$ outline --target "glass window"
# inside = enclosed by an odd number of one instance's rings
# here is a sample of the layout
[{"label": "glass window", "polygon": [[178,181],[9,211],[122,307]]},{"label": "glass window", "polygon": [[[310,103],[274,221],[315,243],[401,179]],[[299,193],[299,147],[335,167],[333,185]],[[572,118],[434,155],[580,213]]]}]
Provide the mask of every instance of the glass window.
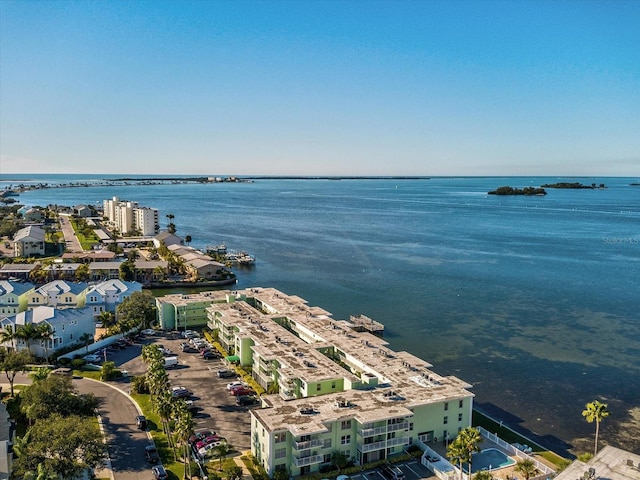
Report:
[{"label": "glass window", "polygon": [[443,420],[443,424],[446,424],[444,425],[448,424],[448,416],[444,416]]},{"label": "glass window", "polygon": [[341,421],[341,429],[350,429],[351,427],[351,420]]}]

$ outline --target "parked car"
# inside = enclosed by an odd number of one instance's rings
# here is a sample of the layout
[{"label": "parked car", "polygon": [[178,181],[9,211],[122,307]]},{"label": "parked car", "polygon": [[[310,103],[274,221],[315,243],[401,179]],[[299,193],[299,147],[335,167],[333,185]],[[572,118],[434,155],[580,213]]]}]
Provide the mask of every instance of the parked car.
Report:
[{"label": "parked car", "polygon": [[155,480],[165,480],[169,479],[168,474],[162,465],[157,465],[153,467],[152,468],[152,473],[153,475]]},{"label": "parked car", "polygon": [[171,395],[174,397],[179,398],[187,398],[191,396],[191,392],[186,388],[181,386],[175,386],[177,387],[172,387],[171,391]]},{"label": "parked car", "polygon": [[389,480],[405,480],[405,475],[399,467],[392,465],[384,465],[380,468],[380,472]]},{"label": "parked car", "polygon": [[241,387],[235,388],[231,390],[231,394],[235,396],[243,396],[255,394],[254,390],[248,387],[243,386]]},{"label": "parked car", "polygon": [[160,459],[159,454],[155,446],[156,445],[149,445],[145,447],[145,456],[148,462],[153,463],[158,463]]},{"label": "parked car", "polygon": [[221,441],[217,441],[210,443],[203,447],[199,449],[197,453],[200,458],[205,458],[208,452],[221,445],[224,441],[220,440]]},{"label": "parked car", "polygon": [[226,369],[220,369],[222,370],[218,370],[217,375],[219,378],[230,378],[235,377],[237,376],[235,371],[234,370]]},{"label": "parked car", "polygon": [[99,362],[104,358],[99,355],[95,354],[88,354],[81,358],[86,362],[91,363],[97,363]]},{"label": "parked car", "polygon": [[189,437],[189,444],[194,445],[201,440],[207,437],[216,435],[216,432],[212,430],[208,429],[203,429],[205,430],[199,430],[194,432],[194,434]]},{"label": "parked car", "polygon": [[145,416],[141,415],[136,417],[136,424],[139,429],[146,430],[147,426],[147,421]]},{"label": "parked car", "polygon": [[156,331],[152,329],[146,329],[141,331],[142,334],[148,336],[152,336],[156,335]]},{"label": "parked car", "polygon": [[220,357],[216,352],[210,351],[205,351],[207,352],[202,352],[202,355],[203,359],[207,360],[216,359]]},{"label": "parked car", "polygon": [[238,387],[247,386],[247,384],[243,382],[239,381],[233,381],[235,382],[231,382],[226,386],[227,390],[231,390]]},{"label": "parked car", "polygon": [[220,442],[224,440],[225,439],[217,435],[211,435],[199,441],[195,444],[196,449],[198,450],[214,442]]},{"label": "parked car", "polygon": [[241,395],[236,397],[236,405],[241,406],[249,406],[258,404],[259,400],[258,399],[255,395]]}]

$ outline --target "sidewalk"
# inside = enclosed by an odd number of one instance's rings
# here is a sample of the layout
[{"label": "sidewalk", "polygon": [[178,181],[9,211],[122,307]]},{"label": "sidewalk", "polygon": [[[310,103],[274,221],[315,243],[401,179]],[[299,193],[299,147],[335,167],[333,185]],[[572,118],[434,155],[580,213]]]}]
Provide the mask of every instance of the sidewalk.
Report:
[{"label": "sidewalk", "polygon": [[243,473],[242,478],[242,480],[252,480],[252,476],[250,472],[244,463],[241,459],[241,456],[246,456],[250,454],[250,452],[245,452],[240,455],[235,457],[233,457],[233,459],[238,466],[242,468]]}]

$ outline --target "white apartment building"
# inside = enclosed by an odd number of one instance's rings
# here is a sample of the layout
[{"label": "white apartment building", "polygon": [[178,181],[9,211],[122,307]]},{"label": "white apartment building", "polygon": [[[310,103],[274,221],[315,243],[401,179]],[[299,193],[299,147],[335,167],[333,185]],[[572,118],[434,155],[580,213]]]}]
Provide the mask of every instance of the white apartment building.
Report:
[{"label": "white apartment building", "polygon": [[122,234],[126,234],[138,230],[142,236],[153,236],[159,232],[159,218],[157,209],[146,207],[140,207],[137,202],[126,201],[122,201],[117,197],[103,201],[104,214],[107,218],[111,226],[116,229]]}]

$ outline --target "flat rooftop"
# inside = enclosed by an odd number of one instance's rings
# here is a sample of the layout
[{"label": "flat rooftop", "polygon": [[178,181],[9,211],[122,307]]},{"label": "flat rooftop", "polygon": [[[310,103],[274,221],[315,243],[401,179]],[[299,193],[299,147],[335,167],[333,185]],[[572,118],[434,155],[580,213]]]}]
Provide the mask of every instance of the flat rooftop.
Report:
[{"label": "flat rooftop", "polygon": [[[587,462],[575,461],[555,477],[556,480],[640,480],[640,455],[623,450],[610,446],[605,446],[591,459]],[[589,475],[592,471],[593,476]]]}]

